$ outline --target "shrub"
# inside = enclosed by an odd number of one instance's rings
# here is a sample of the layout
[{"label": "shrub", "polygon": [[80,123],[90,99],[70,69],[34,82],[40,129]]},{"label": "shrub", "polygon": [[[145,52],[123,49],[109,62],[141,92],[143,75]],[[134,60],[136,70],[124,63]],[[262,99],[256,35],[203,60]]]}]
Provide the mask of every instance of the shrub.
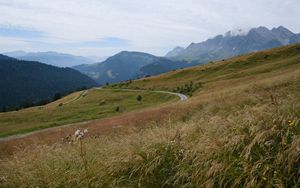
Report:
[{"label": "shrub", "polygon": [[138,95],[136,99],[137,99],[137,101],[141,102],[142,100],[142,96],[140,95]]},{"label": "shrub", "polygon": [[202,87],[202,83],[200,82],[199,82],[195,84],[194,83],[193,81],[189,82],[188,84],[186,84],[183,86],[178,87],[172,91],[184,94],[189,95],[191,96],[195,91]]}]

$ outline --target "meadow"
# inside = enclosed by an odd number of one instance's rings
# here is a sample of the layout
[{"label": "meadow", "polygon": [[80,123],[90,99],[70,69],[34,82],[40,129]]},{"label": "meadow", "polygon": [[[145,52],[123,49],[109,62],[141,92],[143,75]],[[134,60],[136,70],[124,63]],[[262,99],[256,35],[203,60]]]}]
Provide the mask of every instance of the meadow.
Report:
[{"label": "meadow", "polygon": [[[79,122],[110,117],[132,111],[178,100],[176,96],[171,95],[145,91],[143,92],[125,91],[117,90],[106,90],[93,89],[86,91],[74,93],[52,103],[42,106],[35,107],[12,112],[0,113],[0,137],[4,137],[17,134],[30,132],[43,129]],[[136,100],[138,95],[142,97],[141,101]]]},{"label": "meadow", "polygon": [[192,90],[191,97],[187,102],[166,105],[176,109],[179,113],[154,121],[139,121],[139,126],[129,127],[125,126],[117,131],[95,137],[88,136],[94,132],[87,133],[82,140],[73,136],[70,140],[49,145],[40,145],[26,149],[19,150],[13,155],[1,159],[0,167],[0,186],[5,187],[179,187],[297,187],[300,183],[300,91],[300,44],[249,54],[205,65],[177,71],[155,77],[109,86],[115,88],[135,88],[168,90],[173,91],[178,87],[192,82],[196,84],[201,82],[201,87]]}]

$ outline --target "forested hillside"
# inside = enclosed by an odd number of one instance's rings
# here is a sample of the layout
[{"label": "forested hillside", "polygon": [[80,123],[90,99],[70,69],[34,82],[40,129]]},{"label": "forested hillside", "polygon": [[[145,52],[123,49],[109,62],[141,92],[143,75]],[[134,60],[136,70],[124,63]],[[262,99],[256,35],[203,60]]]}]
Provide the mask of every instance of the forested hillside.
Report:
[{"label": "forested hillside", "polygon": [[68,68],[60,68],[40,63],[39,62],[23,61],[8,57],[9,56],[0,55],[0,107],[2,111],[8,110],[10,108],[20,106],[31,103],[35,103],[44,100],[48,100],[53,98],[55,94],[59,95],[87,87],[87,88],[92,87],[97,85],[93,80],[86,76],[80,73],[75,70]]}]

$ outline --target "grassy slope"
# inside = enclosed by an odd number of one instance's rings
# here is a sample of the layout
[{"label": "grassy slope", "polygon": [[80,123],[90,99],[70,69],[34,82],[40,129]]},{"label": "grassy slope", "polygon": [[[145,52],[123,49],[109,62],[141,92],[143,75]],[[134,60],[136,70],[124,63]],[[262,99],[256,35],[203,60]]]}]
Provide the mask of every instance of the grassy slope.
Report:
[{"label": "grassy slope", "polygon": [[186,103],[175,105],[179,109],[185,109],[182,105],[188,105],[190,109],[189,115],[180,121],[170,118],[160,125],[148,123],[147,128],[131,131],[113,136],[102,136],[98,138],[83,140],[84,152],[80,154],[80,145],[77,141],[70,145],[42,146],[30,151],[21,151],[12,158],[2,161],[0,171],[1,178],[0,182],[4,186],[13,186],[86,187],[236,187],[290,187],[299,185],[300,152],[299,148],[300,136],[300,45],[295,45],[254,54],[247,55],[216,63],[178,71],[152,78],[133,82],[125,87],[154,88],[174,90],[179,84],[201,81],[204,86],[193,93],[193,97]]},{"label": "grassy slope", "polygon": [[[14,112],[0,113],[0,137],[22,133],[30,132],[36,130],[52,127],[71,123],[103,118],[114,116],[123,113],[148,107],[167,102],[175,101],[177,99],[175,96],[150,92],[141,92],[141,93],[125,91],[100,90],[92,89],[82,96],[80,96],[81,92],[74,93],[64,98],[44,106],[30,108]],[[138,102],[136,98],[138,95],[142,95],[142,102]],[[115,111],[119,105],[120,112]],[[58,104],[64,104],[61,106]]]},{"label": "grassy slope", "polygon": [[[194,67],[182,70],[173,71],[173,72],[154,77],[146,78],[123,85],[126,88],[158,89],[169,90],[173,90],[177,87],[189,84],[191,80],[195,83],[201,82],[205,87],[205,89],[212,87],[218,83],[230,80],[255,77],[258,75],[263,75],[262,73],[274,72],[275,70],[281,71],[295,67],[299,68],[300,48],[300,44],[297,45],[284,47],[246,55],[232,58],[228,60],[219,62],[212,63],[201,66]],[[119,87],[123,84],[118,84],[113,87]]]}]

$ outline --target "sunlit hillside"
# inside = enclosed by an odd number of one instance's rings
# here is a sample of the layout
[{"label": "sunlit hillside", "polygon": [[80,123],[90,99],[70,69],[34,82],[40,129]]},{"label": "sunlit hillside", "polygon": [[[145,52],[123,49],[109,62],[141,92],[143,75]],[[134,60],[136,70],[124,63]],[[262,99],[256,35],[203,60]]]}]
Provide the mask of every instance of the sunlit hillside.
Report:
[{"label": "sunlit hillside", "polygon": [[[0,183],[2,187],[133,187],[297,187],[300,183],[300,148],[300,44],[245,55],[222,61],[210,63],[206,65],[175,71],[163,75],[107,86],[111,88],[127,88],[157,90],[167,90],[185,93],[191,97],[185,102],[168,104],[160,111],[146,111],[135,114],[135,118],[141,120],[133,126],[126,126],[116,131],[101,135],[90,137],[94,132],[84,133],[83,138],[76,135],[47,146],[41,145],[20,150],[16,150],[13,156],[1,157]],[[155,114],[166,113],[171,109],[176,109],[176,113],[163,118]],[[152,121],[140,118],[152,114]],[[155,100],[159,101],[161,96],[154,96]]]}]

